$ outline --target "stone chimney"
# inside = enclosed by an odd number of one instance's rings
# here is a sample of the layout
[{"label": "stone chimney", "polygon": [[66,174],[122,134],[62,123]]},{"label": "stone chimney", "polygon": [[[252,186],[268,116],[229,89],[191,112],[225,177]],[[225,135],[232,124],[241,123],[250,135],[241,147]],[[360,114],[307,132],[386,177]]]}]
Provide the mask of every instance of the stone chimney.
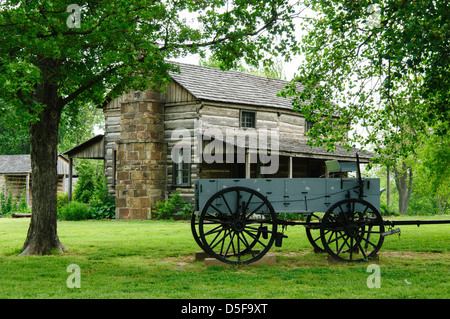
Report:
[{"label": "stone chimney", "polygon": [[153,205],[163,199],[166,179],[166,147],[164,139],[164,106],[160,99],[160,93],[146,91],[144,92],[130,92],[121,104],[120,140],[116,141],[117,145],[116,180],[116,218],[123,219],[150,219]]}]

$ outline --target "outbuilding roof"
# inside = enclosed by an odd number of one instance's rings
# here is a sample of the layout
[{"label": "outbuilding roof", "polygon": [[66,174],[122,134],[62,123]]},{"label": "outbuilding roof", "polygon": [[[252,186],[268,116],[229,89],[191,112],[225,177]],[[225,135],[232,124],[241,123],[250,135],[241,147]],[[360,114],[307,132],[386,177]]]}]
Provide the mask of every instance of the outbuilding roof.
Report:
[{"label": "outbuilding roof", "polygon": [[[31,173],[31,160],[30,155],[0,155],[0,174],[27,174]],[[63,155],[59,154],[58,159],[57,169],[58,171],[58,175],[68,175],[68,161]]]},{"label": "outbuilding roof", "polygon": [[0,174],[27,174],[31,172],[31,168],[30,155],[0,155]]},{"label": "outbuilding roof", "polygon": [[291,98],[277,97],[278,92],[282,91],[289,82],[281,80],[254,75],[231,70],[227,71],[223,71],[218,68],[193,65],[175,62],[170,62],[179,68],[179,72],[170,72],[172,79],[192,94],[197,99],[219,102],[231,103],[279,108],[292,110]]}]

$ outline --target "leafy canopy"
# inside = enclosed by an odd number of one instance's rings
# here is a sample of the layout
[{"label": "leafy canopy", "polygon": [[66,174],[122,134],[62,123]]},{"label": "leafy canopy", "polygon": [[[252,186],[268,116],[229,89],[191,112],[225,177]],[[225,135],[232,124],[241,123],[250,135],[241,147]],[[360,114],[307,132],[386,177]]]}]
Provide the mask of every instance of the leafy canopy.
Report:
[{"label": "leafy canopy", "polygon": [[0,116],[17,123],[26,123],[37,121],[39,113],[46,107],[45,99],[51,90],[57,91],[57,103],[60,109],[65,106],[80,102],[98,105],[120,95],[129,88],[140,90],[163,87],[169,81],[168,70],[175,68],[166,63],[167,59],[193,53],[201,53],[208,47],[229,68],[240,58],[250,61],[263,60],[270,61],[270,55],[288,55],[290,47],[295,46],[294,27],[292,19],[296,9],[285,0],[255,1],[239,1],[217,0],[197,1],[193,0],[167,1],[128,0],[78,1],[76,5],[71,1],[56,0],[26,1],[4,0],[0,10],[0,112]]},{"label": "leafy canopy", "polygon": [[337,143],[347,147],[361,146],[374,148],[379,160],[391,166],[397,158],[413,153],[421,135],[431,133],[443,137],[449,128],[450,56],[450,3],[446,1],[424,0],[382,0],[376,1],[358,0],[310,0],[304,3],[315,11],[315,16],[302,25],[307,35],[302,39],[301,49],[306,61],[301,66],[295,79],[282,94],[294,96],[294,108],[301,111],[308,120],[316,123],[310,132],[312,145],[323,145],[332,150]]}]

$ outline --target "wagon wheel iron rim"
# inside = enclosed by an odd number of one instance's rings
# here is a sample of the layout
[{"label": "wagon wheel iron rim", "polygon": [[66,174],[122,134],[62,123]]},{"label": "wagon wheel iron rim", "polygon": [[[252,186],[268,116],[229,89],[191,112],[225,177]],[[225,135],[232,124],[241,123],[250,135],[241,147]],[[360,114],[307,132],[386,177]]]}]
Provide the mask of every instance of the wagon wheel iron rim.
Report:
[{"label": "wagon wheel iron rim", "polygon": [[222,190],[213,195],[206,203],[200,215],[198,224],[199,236],[205,252],[223,262],[234,264],[242,264],[254,262],[263,257],[271,247],[275,239],[277,231],[277,224],[274,210],[269,201],[260,193],[252,189],[244,187],[231,187]]},{"label": "wagon wheel iron rim", "polygon": [[[313,213],[309,215],[308,215],[306,219],[306,223],[311,225],[306,225],[305,228],[306,234],[309,241],[313,247],[315,253],[322,253],[326,252],[324,247],[322,243],[320,231],[320,225],[322,221],[323,217],[323,213]],[[330,232],[327,229],[326,233]]]},{"label": "wagon wheel iron rim", "polygon": [[346,199],[335,204],[326,211],[320,229],[322,244],[329,255],[338,260],[346,262],[358,262],[365,261],[375,256],[381,247],[383,242],[384,224],[381,215],[373,205],[363,200],[357,199]]}]

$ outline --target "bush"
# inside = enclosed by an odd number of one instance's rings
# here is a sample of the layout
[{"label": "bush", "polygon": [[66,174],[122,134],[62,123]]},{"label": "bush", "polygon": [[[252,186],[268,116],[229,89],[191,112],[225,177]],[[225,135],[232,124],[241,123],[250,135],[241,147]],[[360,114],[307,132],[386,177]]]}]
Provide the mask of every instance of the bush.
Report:
[{"label": "bush", "polygon": [[61,210],[64,206],[68,204],[68,194],[66,193],[58,193],[57,196],[57,211]]},{"label": "bush", "polygon": [[62,207],[58,213],[58,218],[66,220],[75,221],[89,219],[90,215],[87,205],[83,203],[75,202],[77,201],[73,201]]},{"label": "bush", "polygon": [[181,197],[179,192],[175,192],[171,197],[164,200],[155,204],[156,219],[167,219],[171,220],[176,218],[181,219],[186,219],[190,218],[190,215],[193,209],[193,205],[185,202],[183,198]]},{"label": "bush", "polygon": [[7,197],[4,187],[0,195],[0,207],[1,213],[3,216],[7,216],[10,215],[13,209],[12,200],[12,196],[11,191],[10,191],[8,196]]},{"label": "bush", "polygon": [[92,198],[89,202],[90,208],[91,217],[94,219],[110,219],[115,218],[115,200],[113,196],[109,195],[108,190],[106,176],[103,175],[99,177],[97,182],[93,193]]},{"label": "bush", "polygon": [[8,197],[3,187],[1,194],[0,195],[0,215],[7,216],[11,216],[12,213],[31,213],[31,211],[28,207],[26,199],[26,190],[24,189],[21,196],[20,200],[15,200],[13,203],[13,198],[12,193],[10,190]]},{"label": "bush", "polygon": [[90,214],[92,219],[111,219],[115,218],[115,200],[113,196],[108,195],[103,201],[99,199],[92,199],[90,202]]},{"label": "bush", "polygon": [[80,160],[77,164],[76,169],[79,176],[74,190],[73,197],[74,200],[83,203],[88,204],[93,197],[97,187],[101,179],[104,175],[102,166],[99,161],[91,160]]},{"label": "bush", "polygon": [[107,180],[99,161],[91,161],[83,160],[77,166],[77,170],[79,174],[79,178],[75,187],[74,196],[74,200],[84,203],[89,204],[90,208],[89,212],[92,219],[115,218],[115,202],[114,197],[108,194]]},{"label": "bush", "polygon": [[381,203],[380,208],[380,212],[382,216],[400,216],[400,213],[391,207],[384,203]]}]

